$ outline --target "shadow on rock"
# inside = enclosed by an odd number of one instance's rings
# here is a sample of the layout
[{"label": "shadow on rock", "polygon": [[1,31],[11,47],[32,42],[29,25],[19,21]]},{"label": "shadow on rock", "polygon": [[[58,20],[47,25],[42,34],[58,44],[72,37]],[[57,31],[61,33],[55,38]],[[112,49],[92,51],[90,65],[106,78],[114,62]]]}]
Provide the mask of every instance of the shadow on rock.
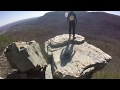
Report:
[{"label": "shadow on rock", "polygon": [[64,48],[61,52],[60,58],[61,62],[61,66],[63,66],[64,67],[67,63],[71,61],[76,52],[77,51],[73,50],[74,45],[73,41],[71,41],[67,44],[66,48]]}]

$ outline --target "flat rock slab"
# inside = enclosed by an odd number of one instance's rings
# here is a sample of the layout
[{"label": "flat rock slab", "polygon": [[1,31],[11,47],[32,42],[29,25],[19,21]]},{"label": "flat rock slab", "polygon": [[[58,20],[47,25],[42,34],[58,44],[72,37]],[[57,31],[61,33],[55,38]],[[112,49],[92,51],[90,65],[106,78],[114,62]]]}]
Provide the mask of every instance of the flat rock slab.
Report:
[{"label": "flat rock slab", "polygon": [[[73,38],[72,34],[70,39],[68,34],[64,34],[62,35],[57,36],[53,38],[52,38],[49,40],[51,48],[52,47],[59,47],[64,45],[71,41],[72,43],[73,39]],[[83,43],[85,39],[83,36],[79,35],[76,34],[75,38],[76,36],[76,39],[74,39],[74,43],[79,44]]]},{"label": "flat rock slab", "polygon": [[[99,70],[103,68],[112,58],[111,56],[104,52],[100,49],[92,45],[87,43],[88,42],[84,42],[80,44],[74,43],[68,43],[64,44],[64,42],[72,42],[67,40],[68,36],[69,35],[61,35],[56,37],[53,39],[48,41],[52,41],[51,43],[50,42],[47,42],[45,43],[46,45],[45,49],[47,54],[51,53],[52,58],[51,69],[52,67],[52,72],[54,76],[63,79],[71,79],[84,78],[92,72],[98,71]],[[76,38],[76,41],[83,40],[85,39],[83,37],[78,35]],[[51,48],[51,44],[52,43],[52,45],[57,45],[57,47],[52,47]],[[58,47],[60,45],[62,45],[62,47]],[[53,42],[57,42],[55,43],[53,43]],[[79,38],[81,37],[82,39]],[[64,45],[61,44],[63,43]],[[60,43],[59,41],[60,39]],[[66,40],[68,41],[65,41]]]}]

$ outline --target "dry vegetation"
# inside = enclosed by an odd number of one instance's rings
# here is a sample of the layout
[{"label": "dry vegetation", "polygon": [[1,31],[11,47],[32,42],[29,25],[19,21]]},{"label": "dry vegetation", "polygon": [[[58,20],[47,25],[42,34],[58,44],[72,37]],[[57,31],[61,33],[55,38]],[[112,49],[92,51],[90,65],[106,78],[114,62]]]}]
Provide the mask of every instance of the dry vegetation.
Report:
[{"label": "dry vegetation", "polygon": [[1,75],[4,79],[6,77],[9,72],[10,74],[10,72],[12,69],[7,61],[7,60],[4,55],[3,52],[6,46],[7,46],[13,42],[16,41],[10,36],[8,36],[0,35],[0,77]]}]

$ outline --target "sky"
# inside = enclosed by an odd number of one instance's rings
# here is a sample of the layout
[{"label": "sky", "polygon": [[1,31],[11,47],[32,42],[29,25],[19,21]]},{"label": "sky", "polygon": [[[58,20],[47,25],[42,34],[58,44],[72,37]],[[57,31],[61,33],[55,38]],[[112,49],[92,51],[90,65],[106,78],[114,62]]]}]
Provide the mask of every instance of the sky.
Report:
[{"label": "sky", "polygon": [[[44,14],[52,11],[0,11],[0,26],[6,25],[6,24],[10,23],[24,19],[35,17],[39,17],[44,15]],[[120,11],[103,11],[105,12],[113,14],[118,15],[120,16]]]},{"label": "sky", "polygon": [[10,23],[24,19],[35,17],[39,17],[44,15],[46,13],[51,11],[0,11],[0,26],[2,26],[6,24]]}]

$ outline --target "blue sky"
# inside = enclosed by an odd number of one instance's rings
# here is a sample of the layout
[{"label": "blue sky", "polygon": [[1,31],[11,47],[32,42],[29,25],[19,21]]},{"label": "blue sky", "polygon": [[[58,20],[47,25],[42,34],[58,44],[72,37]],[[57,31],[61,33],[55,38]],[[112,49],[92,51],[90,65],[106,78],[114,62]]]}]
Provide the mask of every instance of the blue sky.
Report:
[{"label": "blue sky", "polygon": [[[24,19],[35,17],[39,17],[44,15],[45,13],[50,12],[52,11],[0,11],[0,26],[13,22]],[[104,12],[115,14],[120,16],[120,11],[106,11]]]},{"label": "blue sky", "polygon": [[13,22],[24,19],[35,17],[39,17],[44,15],[46,13],[51,11],[0,11],[0,26]]}]

